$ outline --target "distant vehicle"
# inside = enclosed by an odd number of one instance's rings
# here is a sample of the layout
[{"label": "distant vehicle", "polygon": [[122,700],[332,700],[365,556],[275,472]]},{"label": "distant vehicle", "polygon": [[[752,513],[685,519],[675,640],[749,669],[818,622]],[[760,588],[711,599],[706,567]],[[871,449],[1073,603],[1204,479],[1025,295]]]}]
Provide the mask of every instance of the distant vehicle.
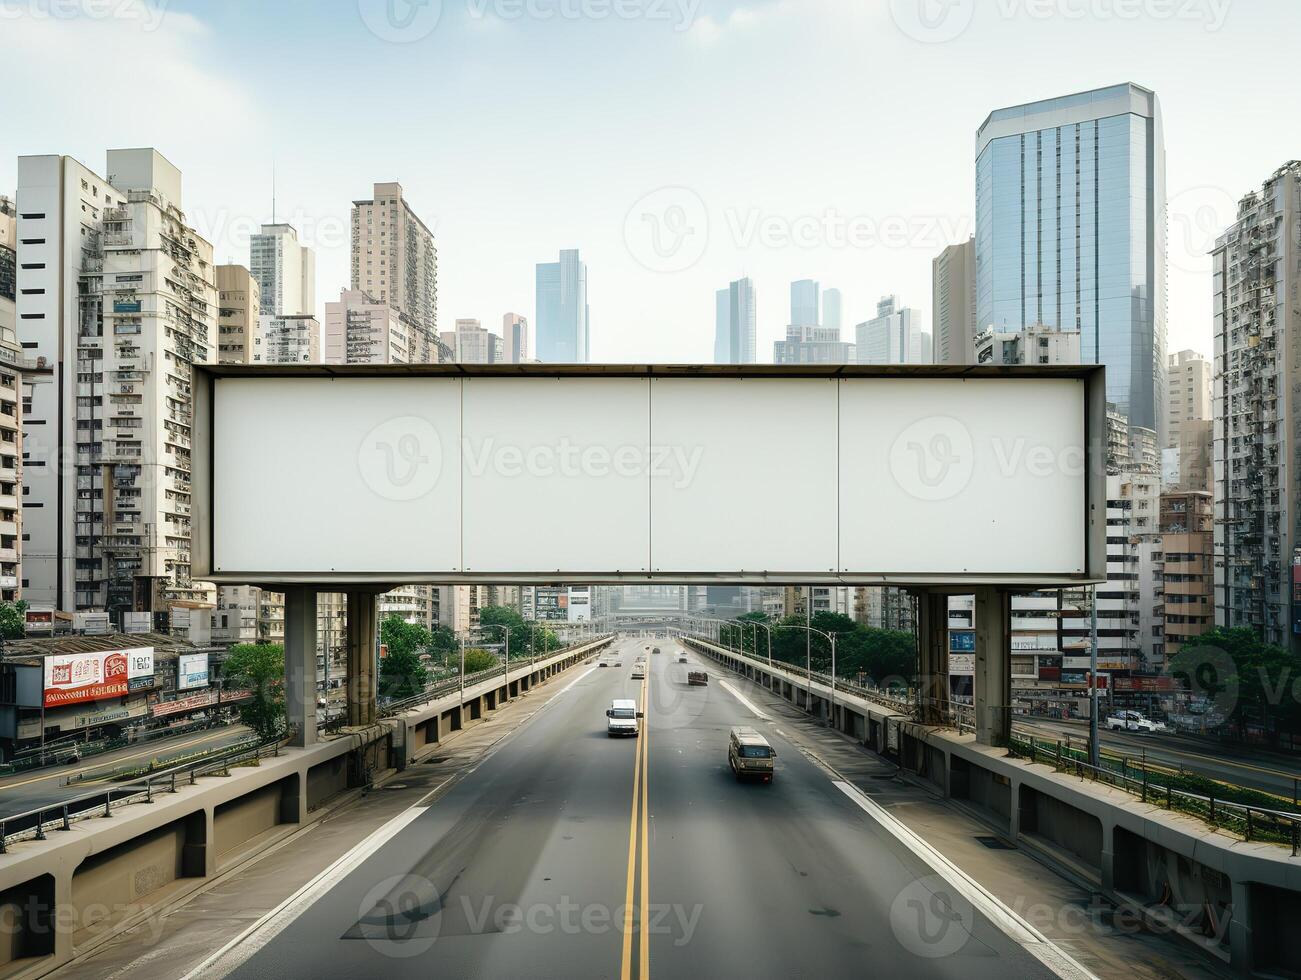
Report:
[{"label": "distant vehicle", "polygon": [[708,683],[708,677],[707,672],[700,670],[697,670],[688,672],[688,683],[692,686],[706,686]]},{"label": "distant vehicle", "polygon": [[639,720],[643,714],[637,710],[635,699],[615,699],[606,713],[607,717],[607,733],[609,737],[630,736],[637,736],[639,732]]},{"label": "distant vehicle", "polygon": [[688,663],[688,659],[685,652],[680,652],[678,656],[677,662],[680,664],[684,664]]},{"label": "distant vehicle", "polygon": [[604,668],[610,665],[605,661],[603,660],[598,663],[597,667]]},{"label": "distant vehicle", "polygon": [[639,660],[633,664],[631,677],[634,679],[644,679],[646,675],[646,669],[645,662]]},{"label": "distant vehicle", "polygon": [[756,778],[770,784],[773,778],[776,754],[766,739],[755,728],[742,726],[731,728],[729,736],[729,764],[737,779]]},{"label": "distant vehicle", "polygon": [[656,646],[652,650],[652,654],[657,655],[661,653],[660,647]]},{"label": "distant vehicle", "polygon": [[1130,710],[1124,710],[1108,717],[1106,721],[1106,727],[1113,731],[1121,731],[1155,733],[1168,731],[1166,725],[1147,718],[1139,712]]}]

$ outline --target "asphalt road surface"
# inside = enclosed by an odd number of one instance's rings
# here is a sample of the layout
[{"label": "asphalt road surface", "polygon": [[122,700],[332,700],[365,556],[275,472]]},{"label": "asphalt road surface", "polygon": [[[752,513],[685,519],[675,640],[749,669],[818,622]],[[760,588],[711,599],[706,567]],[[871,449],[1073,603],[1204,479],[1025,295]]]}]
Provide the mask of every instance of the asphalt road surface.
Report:
[{"label": "asphalt road surface", "polygon": [[[758,716],[711,667],[708,687],[689,687],[673,643],[661,639],[646,681],[631,679],[632,662],[647,640],[621,641],[622,666],[580,668],[572,681],[561,680],[547,707],[502,742],[470,772],[391,821],[319,883],[221,951],[201,975],[247,978],[322,977],[837,977],[850,976],[998,978],[1079,975],[992,908],[944,880],[905,836],[896,836],[866,799],[782,738],[780,721]],[[773,784],[738,784],[726,763],[728,728],[744,724],[759,728],[779,753]],[[605,710],[616,697],[635,697],[647,712],[639,739],[607,738]]]}]

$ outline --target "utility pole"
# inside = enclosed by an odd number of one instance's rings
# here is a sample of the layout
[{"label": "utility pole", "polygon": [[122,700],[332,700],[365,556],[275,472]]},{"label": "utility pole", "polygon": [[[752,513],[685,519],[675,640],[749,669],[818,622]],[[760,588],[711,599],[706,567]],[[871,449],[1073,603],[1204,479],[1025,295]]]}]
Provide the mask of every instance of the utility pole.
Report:
[{"label": "utility pole", "polygon": [[1090,587],[1090,605],[1091,609],[1090,624],[1090,674],[1089,678],[1090,720],[1089,754],[1090,764],[1097,769],[1100,763],[1097,677],[1098,665],[1098,629],[1096,595],[1096,585]]}]

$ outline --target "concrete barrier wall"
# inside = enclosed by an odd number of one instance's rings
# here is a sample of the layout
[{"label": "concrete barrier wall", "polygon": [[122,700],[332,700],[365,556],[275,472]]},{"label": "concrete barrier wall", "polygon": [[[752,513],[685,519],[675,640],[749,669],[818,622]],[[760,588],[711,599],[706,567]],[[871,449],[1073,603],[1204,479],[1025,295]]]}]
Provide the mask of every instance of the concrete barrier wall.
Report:
[{"label": "concrete barrier wall", "polygon": [[[343,734],[304,748],[287,748],[253,766],[241,766],[155,796],[152,803],[124,805],[110,814],[73,822],[67,831],[47,831],[47,840],[13,843],[0,860],[0,978],[41,977],[158,902],[174,899],[259,849],[309,821],[349,786],[364,785],[375,772],[401,766],[462,727],[462,719],[478,721],[508,701],[504,678],[492,678],[381,724]],[[613,640],[603,638],[511,672],[510,691],[521,691],[593,656]]]},{"label": "concrete barrier wall", "polygon": [[[1116,901],[1143,911],[1244,973],[1269,970],[1301,972],[1301,947],[1290,936],[1301,919],[1301,858],[1292,858],[1289,847],[1244,841],[1216,831],[1202,821],[1143,802],[1120,790],[1008,755],[1006,750],[977,745],[974,736],[922,725],[894,709],[837,689],[837,728],[857,732],[842,721],[849,713],[866,719],[864,743],[967,805],[997,830]],[[802,707],[808,682],[801,671],[739,654],[709,642],[686,640],[693,648]],[[811,714],[825,718],[832,692],[815,680],[811,686]],[[1290,911],[1292,927],[1279,926],[1279,910]]]}]

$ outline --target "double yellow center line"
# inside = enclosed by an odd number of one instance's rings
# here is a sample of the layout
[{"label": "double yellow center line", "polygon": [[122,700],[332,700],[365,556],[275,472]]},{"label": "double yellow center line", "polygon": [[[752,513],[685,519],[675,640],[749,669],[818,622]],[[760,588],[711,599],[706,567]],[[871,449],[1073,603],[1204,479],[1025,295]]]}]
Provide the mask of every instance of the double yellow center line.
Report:
[{"label": "double yellow center line", "polygon": [[[639,739],[634,766],[626,888],[624,911],[621,980],[631,980],[634,975],[634,915],[638,915],[636,968],[635,975],[641,980],[649,980],[648,920],[649,916],[649,865],[648,786],[649,702],[648,697],[650,668],[648,663],[641,693],[641,709],[643,716],[639,725]],[[640,903],[636,902],[638,881],[640,881]]]}]

